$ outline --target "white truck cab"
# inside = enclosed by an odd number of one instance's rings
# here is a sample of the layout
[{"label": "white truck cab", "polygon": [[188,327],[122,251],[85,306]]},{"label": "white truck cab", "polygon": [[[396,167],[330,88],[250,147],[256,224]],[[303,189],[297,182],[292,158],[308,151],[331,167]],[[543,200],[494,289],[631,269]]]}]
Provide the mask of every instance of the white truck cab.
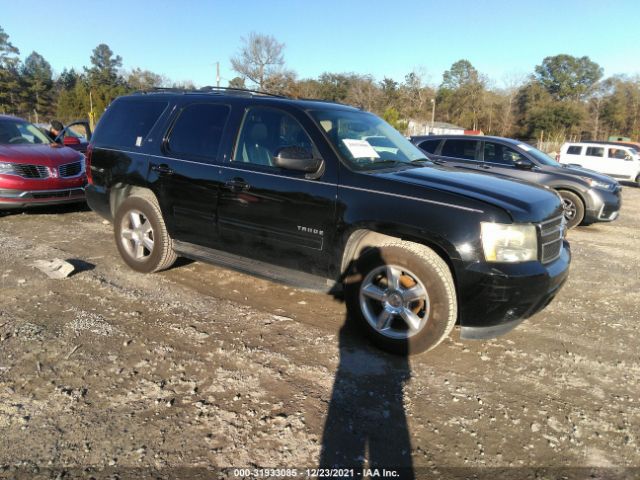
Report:
[{"label": "white truck cab", "polygon": [[576,165],[602,173],[606,174],[619,180],[634,182],[640,186],[640,153],[632,147],[614,143],[578,142],[567,142],[562,145],[557,159],[560,163]]}]

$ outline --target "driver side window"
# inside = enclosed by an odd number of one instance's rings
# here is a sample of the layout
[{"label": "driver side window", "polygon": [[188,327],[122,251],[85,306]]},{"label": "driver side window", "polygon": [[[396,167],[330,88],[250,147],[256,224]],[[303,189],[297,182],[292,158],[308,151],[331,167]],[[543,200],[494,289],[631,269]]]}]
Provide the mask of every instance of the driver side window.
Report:
[{"label": "driver side window", "polygon": [[484,151],[484,161],[486,162],[499,164],[513,166],[516,161],[527,161],[527,159],[520,153],[504,145],[490,142],[485,142]]},{"label": "driver side window", "polygon": [[288,113],[272,108],[256,107],[248,110],[245,116],[238,139],[233,161],[275,168],[273,160],[280,150],[286,147],[297,147],[312,152],[317,157],[315,148],[310,138],[298,121]]}]

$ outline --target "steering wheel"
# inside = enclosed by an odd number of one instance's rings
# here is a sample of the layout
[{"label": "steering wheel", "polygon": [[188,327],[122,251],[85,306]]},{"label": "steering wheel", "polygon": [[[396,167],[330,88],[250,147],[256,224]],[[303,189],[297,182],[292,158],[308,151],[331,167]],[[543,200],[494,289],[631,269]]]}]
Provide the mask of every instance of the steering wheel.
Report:
[{"label": "steering wheel", "polygon": [[10,138],[8,141],[9,144],[22,143],[28,143],[28,140],[21,136],[17,136]]}]

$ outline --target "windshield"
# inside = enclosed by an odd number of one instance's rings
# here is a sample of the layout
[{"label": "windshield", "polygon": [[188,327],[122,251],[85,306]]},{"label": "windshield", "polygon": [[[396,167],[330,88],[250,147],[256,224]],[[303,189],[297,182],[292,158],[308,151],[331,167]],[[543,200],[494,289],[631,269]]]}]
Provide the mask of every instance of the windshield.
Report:
[{"label": "windshield", "polygon": [[380,118],[370,113],[358,111],[334,110],[319,110],[310,112],[312,116],[325,132],[344,160],[352,167],[357,170],[367,170],[392,167],[420,160],[427,160],[424,154],[392,127]]},{"label": "windshield", "polygon": [[558,167],[563,166],[547,154],[529,145],[519,144],[518,147],[524,150],[536,159],[540,163],[544,165]]},{"label": "windshield", "polygon": [[50,144],[51,140],[34,125],[19,119],[0,119],[0,144],[6,145],[29,144]]}]

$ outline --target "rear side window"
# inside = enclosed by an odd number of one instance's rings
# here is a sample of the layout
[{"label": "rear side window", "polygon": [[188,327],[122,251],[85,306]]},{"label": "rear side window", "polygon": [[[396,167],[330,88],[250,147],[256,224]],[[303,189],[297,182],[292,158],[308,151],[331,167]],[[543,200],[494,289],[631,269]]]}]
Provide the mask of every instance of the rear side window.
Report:
[{"label": "rear side window", "polygon": [[604,147],[587,147],[586,152],[586,156],[603,157],[604,155]]},{"label": "rear side window", "polygon": [[141,147],[143,141],[167,106],[168,101],[117,101],[108,108],[98,125],[93,139],[96,144],[101,144],[127,148]]},{"label": "rear side window", "polygon": [[168,140],[167,148],[171,153],[181,156],[198,157],[206,159],[215,159],[218,153],[224,128],[230,111],[229,106],[214,104],[192,104],[183,109],[173,127]]},{"label": "rear side window", "polygon": [[423,150],[428,153],[434,154],[436,151],[441,141],[442,140],[427,140],[419,144],[419,148]]},{"label": "rear side window", "polygon": [[577,146],[573,145],[575,146],[569,146],[566,153],[570,155],[580,155],[582,152],[582,148],[581,146]]},{"label": "rear side window", "polygon": [[445,140],[441,155],[449,157],[471,160],[478,160],[476,153],[476,148],[479,141],[473,140],[457,140]]}]

